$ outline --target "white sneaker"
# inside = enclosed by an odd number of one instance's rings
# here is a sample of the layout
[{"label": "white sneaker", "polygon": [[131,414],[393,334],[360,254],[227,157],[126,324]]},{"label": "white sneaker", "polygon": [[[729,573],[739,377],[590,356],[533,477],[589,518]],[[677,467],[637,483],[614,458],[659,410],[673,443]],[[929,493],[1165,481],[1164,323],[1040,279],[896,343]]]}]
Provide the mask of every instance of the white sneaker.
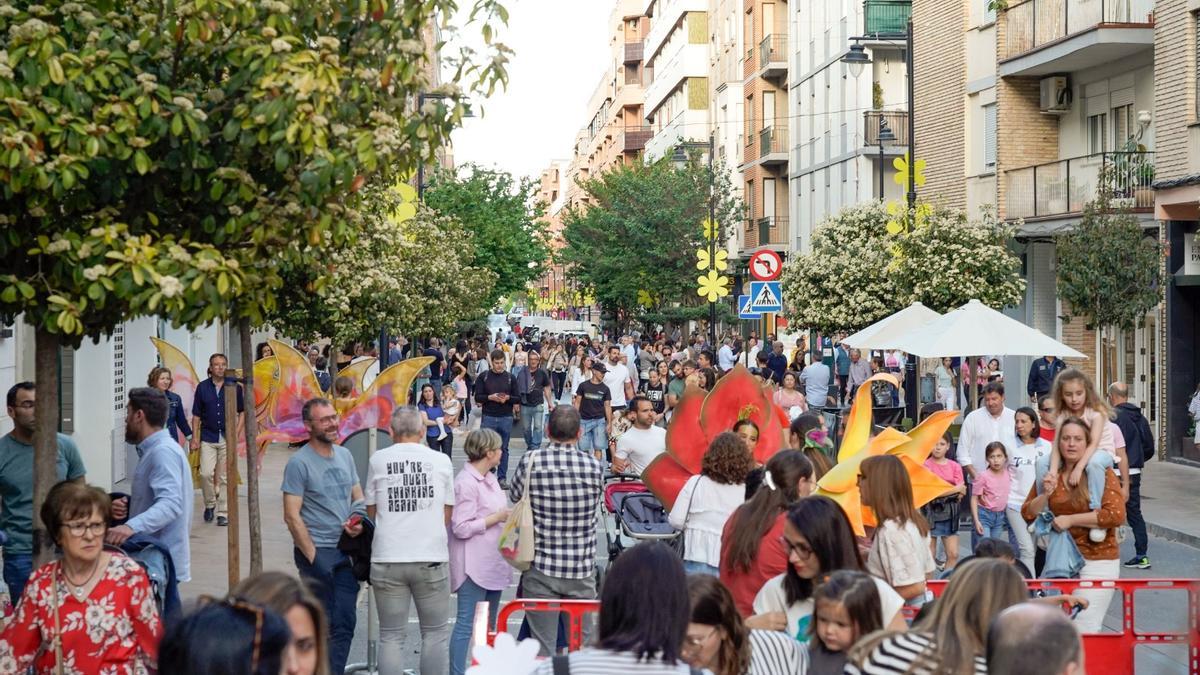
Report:
[{"label": "white sneaker", "polygon": [[443,431],[437,438],[438,441],[444,440],[448,435],[447,433]]},{"label": "white sneaker", "polygon": [[1089,532],[1089,537],[1090,541],[1097,543],[1103,542],[1107,536],[1107,530],[1100,528],[1091,528]]}]

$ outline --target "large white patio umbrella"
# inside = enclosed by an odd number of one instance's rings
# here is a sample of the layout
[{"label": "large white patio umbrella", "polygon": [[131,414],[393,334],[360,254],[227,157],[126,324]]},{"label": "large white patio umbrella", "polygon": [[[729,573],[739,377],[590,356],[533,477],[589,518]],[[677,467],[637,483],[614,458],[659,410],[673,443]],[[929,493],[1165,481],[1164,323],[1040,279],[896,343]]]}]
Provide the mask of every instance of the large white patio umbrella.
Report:
[{"label": "large white patio umbrella", "polygon": [[978,300],[973,300],[888,342],[894,348],[923,357],[969,356],[974,355],[1045,356],[1087,358],[1083,354],[1031,327],[985,305]]},{"label": "large white patio umbrella", "polygon": [[842,342],[854,348],[862,350],[889,350],[897,348],[897,339],[941,316],[938,312],[928,308],[919,301],[889,316],[884,318],[846,338]]}]

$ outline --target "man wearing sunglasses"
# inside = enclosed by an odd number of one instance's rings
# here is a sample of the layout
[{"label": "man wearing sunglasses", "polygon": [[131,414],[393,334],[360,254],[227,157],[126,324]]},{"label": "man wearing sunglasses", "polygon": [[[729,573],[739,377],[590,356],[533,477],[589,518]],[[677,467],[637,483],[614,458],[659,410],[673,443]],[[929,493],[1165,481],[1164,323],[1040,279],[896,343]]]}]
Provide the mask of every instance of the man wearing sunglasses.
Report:
[{"label": "man wearing sunglasses", "polygon": [[[33,382],[20,382],[7,391],[7,413],[14,423],[14,430],[0,439],[0,530],[8,537],[4,547],[3,577],[14,603],[19,601],[32,570],[33,538],[33,515],[32,511],[34,459],[33,438],[36,426],[35,413],[36,388]],[[86,482],[85,468],[77,446],[69,436],[57,433],[57,480],[71,480],[82,483]]]}]

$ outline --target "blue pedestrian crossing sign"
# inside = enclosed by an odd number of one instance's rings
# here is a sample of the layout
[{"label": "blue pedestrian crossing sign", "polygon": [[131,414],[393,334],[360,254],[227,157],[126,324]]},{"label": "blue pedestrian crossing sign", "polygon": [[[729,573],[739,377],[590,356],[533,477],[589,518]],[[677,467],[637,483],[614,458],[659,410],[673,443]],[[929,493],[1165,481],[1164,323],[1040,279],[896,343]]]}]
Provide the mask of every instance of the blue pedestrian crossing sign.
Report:
[{"label": "blue pedestrian crossing sign", "polygon": [[763,317],[760,313],[754,312],[749,309],[750,306],[751,296],[745,295],[740,295],[737,299],[737,303],[739,319],[746,320],[758,320]]},{"label": "blue pedestrian crossing sign", "polygon": [[750,301],[748,308],[751,312],[760,313],[777,313],[782,311],[782,299],[781,282],[776,281],[764,282],[751,282],[749,295]]}]

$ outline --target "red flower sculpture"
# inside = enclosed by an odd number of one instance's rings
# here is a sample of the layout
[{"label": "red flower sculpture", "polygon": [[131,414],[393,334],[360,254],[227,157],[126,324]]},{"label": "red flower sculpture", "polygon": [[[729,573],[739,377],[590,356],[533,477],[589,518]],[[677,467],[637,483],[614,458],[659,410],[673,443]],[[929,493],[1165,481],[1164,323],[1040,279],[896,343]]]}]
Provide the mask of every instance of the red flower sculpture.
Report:
[{"label": "red flower sculpture", "polygon": [[731,430],[737,421],[748,418],[759,427],[759,439],[753,451],[756,462],[764,463],[783,447],[784,429],[789,421],[786,413],[774,403],[759,379],[740,364],[718,381],[710,393],[692,389],[686,392],[675,408],[666,436],[666,452],[651,463],[642,474],[643,481],[669,510],[689,477],[700,473],[703,458],[712,440],[720,433]]}]

